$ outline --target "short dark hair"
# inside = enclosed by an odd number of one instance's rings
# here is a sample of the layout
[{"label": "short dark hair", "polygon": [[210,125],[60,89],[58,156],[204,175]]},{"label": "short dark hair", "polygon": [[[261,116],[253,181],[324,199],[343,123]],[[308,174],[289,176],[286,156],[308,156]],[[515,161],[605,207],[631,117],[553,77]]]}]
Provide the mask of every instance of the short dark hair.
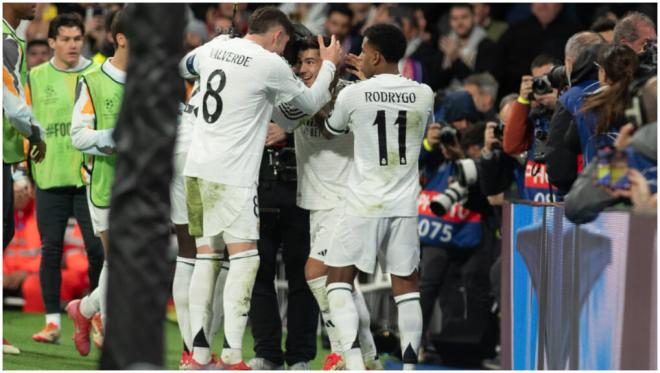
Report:
[{"label": "short dark hair", "polygon": [[85,32],[84,24],[82,18],[79,14],[75,13],[65,13],[56,16],[55,18],[50,21],[48,32],[48,38],[55,39],[58,35],[60,27],[76,27],[80,29],[82,36]]},{"label": "short dark hair", "polygon": [[327,14],[327,18],[329,18],[332,13],[339,13],[343,15],[348,17],[351,21],[353,19],[354,15],[353,11],[347,6],[343,4],[333,4],[330,8]]},{"label": "short dark hair", "polygon": [[594,21],[589,30],[597,33],[609,31],[613,31],[615,27],[616,23],[616,22],[611,19],[607,17],[600,17]]},{"label": "short dark hair", "polygon": [[113,40],[116,45],[117,41],[117,35],[121,33],[126,36],[126,30],[127,23],[123,11],[119,10],[112,15],[112,20],[110,25],[110,29]]},{"label": "short dark hair", "polygon": [[450,6],[449,11],[450,12],[455,8],[464,8],[469,10],[470,12],[470,13],[474,14],[474,9],[472,4],[466,3],[455,3]]},{"label": "short dark hair", "polygon": [[549,64],[552,65],[556,65],[560,64],[560,61],[554,57],[548,54],[541,54],[534,58],[531,64],[530,69],[533,69],[541,67]]},{"label": "short dark hair", "polygon": [[36,46],[44,46],[48,48],[49,48],[49,45],[47,40],[45,39],[35,39],[28,41],[26,47],[26,51],[28,51],[32,48]]},{"label": "short dark hair", "polygon": [[272,27],[281,26],[284,28],[286,33],[290,36],[294,35],[295,30],[291,22],[285,14],[274,6],[265,6],[257,9],[250,15],[248,22],[248,33],[255,34],[262,34],[268,32]]},{"label": "short dark hair", "polygon": [[372,26],[364,31],[364,37],[368,38],[368,43],[379,51],[383,56],[386,62],[393,63],[397,63],[405,54],[406,46],[407,46],[405,37],[400,29],[392,24],[380,23]]},{"label": "short dark hair", "polygon": [[[311,37],[311,36],[306,38],[301,41],[300,46],[298,50],[300,52],[305,51],[311,49],[320,49],[320,48],[317,37]],[[327,37],[328,36],[323,36],[324,43],[329,46],[331,38]]]}]

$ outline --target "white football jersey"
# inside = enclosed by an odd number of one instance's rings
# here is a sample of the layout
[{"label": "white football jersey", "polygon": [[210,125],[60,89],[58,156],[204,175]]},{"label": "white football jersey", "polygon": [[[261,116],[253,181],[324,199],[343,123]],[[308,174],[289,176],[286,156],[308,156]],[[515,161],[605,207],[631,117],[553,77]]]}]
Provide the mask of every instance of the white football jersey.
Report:
[{"label": "white football jersey", "polygon": [[214,39],[185,56],[188,71],[199,76],[201,98],[192,137],[192,141],[183,175],[197,177],[223,184],[238,186],[250,186],[256,184],[267,131],[267,125],[272,115],[274,103],[290,101],[305,91],[305,86],[294,74],[284,59],[247,39],[237,38],[228,40]]},{"label": "white football jersey", "polygon": [[201,98],[200,91],[199,82],[197,79],[192,88],[190,96],[187,103],[181,103],[178,121],[179,124],[177,128],[177,138],[175,148],[175,154],[183,153],[187,153],[190,147],[193,129],[196,119]]},{"label": "white football jersey", "polygon": [[329,140],[323,137],[319,128],[313,123],[313,119],[302,120],[301,126],[295,130],[294,135],[298,177],[297,188],[297,205],[302,208],[310,210],[319,210],[335,208],[344,199],[346,186],[353,158],[353,134],[349,133]]},{"label": "white football jersey", "polygon": [[427,85],[418,83],[398,75],[388,74],[380,74],[345,88],[338,95],[333,112],[326,122],[326,129],[334,134],[339,135],[351,130],[354,135],[354,161],[349,176],[346,193],[347,213],[354,216],[373,217],[396,217],[417,216],[417,198],[420,191],[418,169],[418,160],[420,149],[427,124],[433,122],[433,92]]},{"label": "white football jersey", "polygon": [[[319,113],[313,117],[305,116],[301,119],[302,113],[297,109],[285,103],[277,106],[273,114],[273,119],[276,123],[294,134],[295,149],[297,169],[297,206],[309,210],[325,210],[337,207],[345,197],[345,190],[353,158],[353,135],[350,133],[330,139],[324,137],[319,126],[316,121],[321,120],[323,125],[323,119],[318,118]],[[352,82],[340,80],[333,91],[334,95]],[[321,111],[331,111],[333,102],[324,107]]]}]

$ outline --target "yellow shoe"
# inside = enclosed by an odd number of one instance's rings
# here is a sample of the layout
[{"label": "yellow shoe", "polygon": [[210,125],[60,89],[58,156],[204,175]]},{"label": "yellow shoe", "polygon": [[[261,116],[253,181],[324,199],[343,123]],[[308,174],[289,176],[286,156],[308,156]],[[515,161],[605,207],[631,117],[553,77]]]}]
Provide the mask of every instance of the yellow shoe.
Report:
[{"label": "yellow shoe", "polygon": [[41,331],[37,333],[32,335],[32,339],[37,342],[46,343],[51,343],[55,344],[59,343],[60,336],[61,336],[60,332],[60,328],[54,323],[48,323]]},{"label": "yellow shoe", "polygon": [[92,338],[95,346],[99,349],[101,349],[103,345],[104,335],[104,329],[100,313],[97,312],[91,319],[92,331]]}]

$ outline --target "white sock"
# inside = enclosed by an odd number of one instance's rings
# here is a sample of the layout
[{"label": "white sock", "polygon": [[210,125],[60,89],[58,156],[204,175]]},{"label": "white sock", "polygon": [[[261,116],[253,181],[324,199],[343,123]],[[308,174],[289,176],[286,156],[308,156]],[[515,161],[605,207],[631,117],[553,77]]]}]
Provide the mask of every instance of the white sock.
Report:
[{"label": "white sock", "polygon": [[99,292],[98,296],[99,308],[103,325],[107,325],[107,319],[106,321],[107,311],[107,291],[108,273],[109,273],[107,260],[104,260],[102,269],[100,274],[99,281],[97,288]]},{"label": "white sock", "polygon": [[333,322],[332,322],[328,300],[326,285],[327,280],[327,276],[322,276],[317,278],[307,281],[309,288],[318,304],[323,324],[327,332],[331,347],[332,352],[341,353],[341,348],[338,332]]},{"label": "white sock", "polygon": [[215,337],[219,330],[222,323],[224,313],[223,304],[223,293],[229,268],[229,261],[223,261],[221,265],[221,269],[217,277],[214,289],[212,308],[212,319],[209,336],[209,345],[212,346]]},{"label": "white sock", "polygon": [[404,294],[394,297],[395,302],[398,310],[398,324],[400,337],[403,365],[404,370],[414,370],[417,363],[418,350],[421,342],[422,330],[422,314],[420,302],[420,296],[419,292],[413,292]]},{"label": "white sock", "polygon": [[353,299],[355,303],[359,319],[359,329],[358,336],[361,350],[364,361],[377,360],[377,349],[370,328],[370,314],[363,295],[358,287],[354,285],[354,290],[352,293]]},{"label": "white sock", "polygon": [[352,295],[352,288],[351,284],[338,282],[327,285],[327,296],[332,320],[337,328],[341,345],[341,349],[345,356],[347,370],[365,370],[364,363],[357,339],[359,320],[356,307]]},{"label": "white sock", "polygon": [[80,312],[85,318],[90,319],[98,312],[101,312],[103,325],[106,325],[106,321],[104,317],[104,312],[101,307],[105,305],[105,299],[101,303],[101,297],[105,298],[106,293],[107,277],[108,270],[107,269],[107,261],[104,261],[102,269],[99,276],[99,281],[97,287],[89,294],[82,299],[80,305]]},{"label": "white sock", "polygon": [[60,313],[53,313],[51,314],[46,314],[46,325],[47,325],[51,323],[58,325],[56,326],[61,329],[61,317]]},{"label": "white sock", "polygon": [[209,362],[211,357],[210,352],[209,335],[212,309],[211,305],[215,281],[220,270],[220,263],[221,255],[216,253],[209,254],[197,254],[194,269],[190,279],[189,296],[190,327],[192,339],[192,347],[193,359],[201,364],[205,364]]},{"label": "white sock", "polygon": [[194,268],[195,262],[194,258],[177,257],[172,290],[172,294],[177,316],[177,320],[183,341],[188,351],[192,351],[192,342],[193,338],[190,326],[189,293],[191,278]]},{"label": "white sock", "polygon": [[234,364],[239,363],[242,359],[242,341],[246,326],[250,307],[250,301],[260,261],[259,255],[257,249],[247,250],[230,256],[230,267],[227,276],[224,292],[224,325],[225,347],[222,352],[222,361],[228,364]]}]

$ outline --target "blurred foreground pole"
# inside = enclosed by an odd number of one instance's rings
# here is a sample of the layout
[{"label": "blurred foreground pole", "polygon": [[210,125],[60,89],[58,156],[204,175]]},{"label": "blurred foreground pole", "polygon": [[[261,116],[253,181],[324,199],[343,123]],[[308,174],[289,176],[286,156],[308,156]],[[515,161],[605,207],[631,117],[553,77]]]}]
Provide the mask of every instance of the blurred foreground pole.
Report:
[{"label": "blurred foreground pole", "polygon": [[183,99],[184,85],[178,74],[177,65],[183,55],[184,4],[137,3],[124,8],[129,26],[128,34],[130,51],[124,100],[114,135],[118,150],[109,224],[110,234],[107,315],[106,333],[101,363],[101,369],[156,369],[164,366],[164,327],[167,297],[169,293],[167,251],[170,235],[170,198],[169,191],[173,170],[172,160],[176,134],[177,105]]}]

